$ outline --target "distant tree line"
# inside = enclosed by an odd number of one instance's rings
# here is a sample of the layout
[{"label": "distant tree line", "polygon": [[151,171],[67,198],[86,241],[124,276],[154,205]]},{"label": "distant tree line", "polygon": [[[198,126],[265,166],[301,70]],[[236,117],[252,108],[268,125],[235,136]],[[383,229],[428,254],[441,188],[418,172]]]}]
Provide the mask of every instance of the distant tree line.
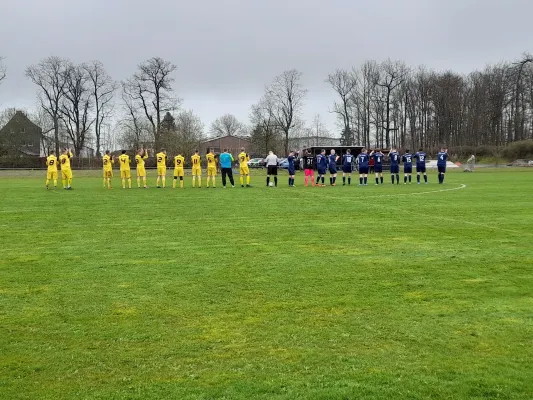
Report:
[{"label": "distant tree line", "polygon": [[[164,147],[171,151],[191,153],[207,135],[218,136],[232,135],[249,137],[257,152],[264,153],[272,149],[286,154],[294,143],[317,143],[331,136],[340,137],[343,145],[364,145],[369,147],[434,148],[443,145],[453,148],[501,147],[513,142],[533,139],[533,56],[525,53],[519,60],[487,66],[483,71],[476,71],[466,75],[448,71],[435,71],[423,67],[411,68],[401,61],[366,61],[361,66],[333,71],[325,80],[334,91],[334,101],[329,112],[336,114],[339,133],[335,135],[328,131],[319,114],[308,124],[302,119],[307,91],[301,83],[302,72],[288,69],[274,78],[256,104],[251,105],[248,125],[231,114],[225,114],[212,123],[207,134],[200,118],[191,111],[181,107],[183,102],[174,91],[176,65],[157,56],[140,63],[132,76],[120,82],[114,80],[99,61],[77,64],[59,57],[48,57],[26,69],[26,75],[36,86],[39,109],[30,116],[43,130],[43,148],[57,150],[68,144],[79,156],[87,146],[93,146],[97,157],[107,148],[148,149],[157,150]],[[0,56],[0,84],[6,77],[6,68]]]},{"label": "distant tree line", "polygon": [[346,144],[358,143],[369,146],[388,147],[392,145],[414,148],[420,146],[428,148],[444,145],[449,147],[470,146],[501,146],[509,143],[533,138],[533,57],[526,53],[519,61],[487,66],[483,71],[477,71],[464,75],[449,71],[438,72],[422,67],[414,69],[407,67],[403,62],[388,60],[382,63],[367,61],[362,66],[348,70],[336,70],[326,78],[337,94],[332,111],[337,114],[342,130],[342,141]]}]

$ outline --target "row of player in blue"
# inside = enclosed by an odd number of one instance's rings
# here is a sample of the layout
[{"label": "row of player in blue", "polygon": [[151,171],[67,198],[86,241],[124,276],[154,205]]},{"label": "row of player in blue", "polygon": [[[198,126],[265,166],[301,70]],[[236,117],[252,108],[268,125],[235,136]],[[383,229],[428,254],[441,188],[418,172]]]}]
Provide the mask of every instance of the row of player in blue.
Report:
[{"label": "row of player in blue", "polygon": [[[413,163],[416,163],[417,183],[420,184],[421,176],[423,176],[424,183],[428,183],[426,168],[427,155],[422,148],[416,153],[412,155],[408,149],[402,156],[395,148],[391,148],[387,156],[379,150],[374,150],[369,154],[368,149],[363,148],[360,154],[355,158],[348,149],[342,158],[343,185],[346,185],[346,179],[351,185],[351,175],[354,169],[354,160],[359,174],[359,186],[364,186],[368,185],[368,175],[370,167],[370,157],[374,162],[374,168],[376,185],[383,184],[384,180],[383,175],[383,163],[386,156],[389,159],[392,184],[400,184],[400,163],[404,164],[404,184],[411,183],[411,178],[413,170]],[[324,186],[325,176],[329,170],[330,176],[330,185],[336,186],[337,170],[337,163],[339,157],[332,148],[329,156],[326,156],[326,152],[324,148],[316,158],[308,152],[304,155],[305,185],[307,186],[309,177],[314,177],[313,170],[316,168],[318,175],[314,184],[320,186]],[[438,179],[440,184],[444,183],[444,178],[448,157],[447,148],[441,148],[437,156]]]}]

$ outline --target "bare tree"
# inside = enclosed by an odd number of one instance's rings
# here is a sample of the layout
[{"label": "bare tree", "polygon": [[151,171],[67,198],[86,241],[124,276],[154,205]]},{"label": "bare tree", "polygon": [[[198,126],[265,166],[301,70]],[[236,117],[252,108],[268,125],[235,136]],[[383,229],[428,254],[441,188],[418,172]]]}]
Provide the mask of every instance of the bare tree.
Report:
[{"label": "bare tree", "polygon": [[226,114],[221,117],[217,118],[211,125],[210,132],[213,136],[233,136],[243,134],[245,130],[245,126],[232,114]]},{"label": "bare tree", "polygon": [[252,125],[251,140],[256,150],[263,154],[267,154],[271,150],[275,151],[280,150],[279,145],[282,142],[279,127],[274,116],[274,105],[271,97],[265,95],[257,104],[252,106],[250,117],[250,120]]},{"label": "bare tree", "polygon": [[355,140],[351,125],[351,108],[353,107],[354,99],[354,91],[357,86],[357,77],[352,72],[340,69],[337,69],[334,73],[330,74],[326,80],[333,88],[340,98],[340,101],[334,101],[334,106],[331,112],[336,113],[342,124],[343,131],[342,136],[342,145],[353,145]]},{"label": "bare tree", "polygon": [[526,53],[523,56],[522,60],[514,64],[513,72],[515,76],[515,83],[514,100],[515,104],[514,111],[514,140],[522,140],[524,135],[524,125],[525,119],[524,112],[522,112],[520,104],[523,99],[523,91],[524,93],[522,78],[524,67],[529,64],[533,62],[533,55]]},{"label": "bare tree", "polygon": [[409,70],[403,62],[399,61],[392,62],[390,59],[381,64],[380,69],[380,74],[376,84],[380,87],[384,89],[385,115],[384,126],[386,147],[390,147],[390,133],[392,128],[390,123],[391,119],[391,96],[394,90],[397,88],[408,78]]},{"label": "bare tree", "polygon": [[42,129],[41,144],[41,148],[46,156],[48,156],[50,152],[55,149],[55,144],[53,135],[54,131],[54,126],[53,121],[50,116],[41,106],[36,109],[28,115],[29,119]]},{"label": "bare tree", "polygon": [[84,65],[84,68],[87,73],[90,80],[91,94],[93,98],[95,115],[95,122],[96,156],[100,157],[101,153],[100,153],[102,130],[106,121],[112,114],[113,110],[113,106],[112,102],[114,97],[114,93],[117,89],[117,85],[107,73],[102,63],[98,61],[94,61]]},{"label": "bare tree", "polygon": [[204,125],[199,117],[194,114],[192,110],[182,110],[175,117],[174,121],[176,128],[176,135],[177,133],[176,141],[182,154],[187,155],[192,155],[194,151],[199,145],[204,138]]},{"label": "bare tree", "polygon": [[91,127],[95,120],[91,116],[92,106],[90,78],[86,70],[83,66],[77,66],[71,65],[66,69],[65,79],[64,94],[61,106],[61,117],[65,124],[66,129],[69,136],[72,141],[74,149],[76,155],[79,156],[86,143]]},{"label": "bare tree", "polygon": [[131,91],[132,87],[124,82],[121,85],[122,89],[121,93],[122,101],[122,106],[124,113],[124,117],[121,119],[119,124],[122,131],[122,141],[125,147],[134,147],[132,148],[148,147],[148,141],[153,142],[153,137],[148,140],[146,129],[152,133],[147,120],[141,120],[140,107],[135,100],[135,96]]},{"label": "bare tree", "polygon": [[0,84],[6,77],[7,71],[6,67],[3,62],[4,58],[2,57],[0,57]]},{"label": "bare tree", "polygon": [[303,101],[307,92],[302,86],[300,82],[302,73],[294,69],[285,71],[280,75],[276,77],[270,87],[267,86],[266,93],[273,105],[273,116],[279,128],[283,131],[284,137],[284,146],[285,154],[289,153],[289,140],[292,129],[295,127],[295,123],[300,115],[303,105]]},{"label": "bare tree", "polygon": [[153,133],[156,149],[160,147],[161,137],[160,131],[162,119],[165,113],[178,109],[179,104],[179,100],[173,96],[172,83],[175,81],[171,74],[176,70],[177,66],[158,57],[154,57],[142,63],[138,67],[138,71],[126,83],[131,100],[139,105],[150,125]]},{"label": "bare tree", "polygon": [[65,75],[69,61],[53,56],[43,60],[38,64],[30,66],[26,69],[26,75],[32,82],[38,86],[38,98],[40,105],[52,119],[53,123],[55,147],[56,154],[59,154],[59,135],[61,111],[61,102],[64,95],[64,89],[66,84]]}]

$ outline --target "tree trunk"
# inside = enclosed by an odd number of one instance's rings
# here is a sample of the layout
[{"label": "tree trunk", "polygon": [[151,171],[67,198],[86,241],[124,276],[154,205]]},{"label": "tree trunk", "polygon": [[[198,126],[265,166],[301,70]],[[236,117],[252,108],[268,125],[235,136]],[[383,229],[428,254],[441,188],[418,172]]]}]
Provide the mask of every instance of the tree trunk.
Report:
[{"label": "tree trunk", "polygon": [[55,145],[56,155],[58,158],[60,154],[59,135],[59,124],[57,116],[54,119],[54,133]]}]

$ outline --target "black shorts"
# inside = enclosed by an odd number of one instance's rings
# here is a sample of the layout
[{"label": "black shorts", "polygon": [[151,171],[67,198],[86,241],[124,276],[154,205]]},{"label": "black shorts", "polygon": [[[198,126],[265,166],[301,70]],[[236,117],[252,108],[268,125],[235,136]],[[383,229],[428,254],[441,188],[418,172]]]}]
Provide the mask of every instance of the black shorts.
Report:
[{"label": "black shorts", "polygon": [[329,170],[330,174],[337,174],[337,171],[335,167],[330,167]]},{"label": "black shorts", "polygon": [[288,170],[289,175],[295,175],[295,169],[293,168],[291,169],[290,167]]},{"label": "black shorts", "polygon": [[438,173],[445,173],[446,171],[446,166],[437,166],[438,170]]},{"label": "black shorts", "polygon": [[343,166],[343,173],[352,173],[353,171],[352,165],[347,165]]},{"label": "black shorts", "polygon": [[360,166],[359,169],[359,173],[362,174],[368,174],[369,170],[369,167],[367,166]]},{"label": "black shorts", "polygon": [[320,169],[319,167],[318,172],[318,174],[321,175],[325,175],[326,173],[326,169]]},{"label": "black shorts", "polygon": [[413,173],[412,172],[412,165],[405,165],[404,168],[404,173],[409,174]]},{"label": "black shorts", "polygon": [[417,164],[416,169],[417,173],[425,173],[426,171],[426,165],[424,164]]},{"label": "black shorts", "polygon": [[398,174],[399,172],[399,165],[391,165],[390,170],[391,174]]},{"label": "black shorts", "polygon": [[375,173],[381,173],[383,172],[383,168],[382,165],[375,165],[374,168]]},{"label": "black shorts", "polygon": [[267,175],[277,175],[278,169],[278,167],[272,165],[267,167]]}]

